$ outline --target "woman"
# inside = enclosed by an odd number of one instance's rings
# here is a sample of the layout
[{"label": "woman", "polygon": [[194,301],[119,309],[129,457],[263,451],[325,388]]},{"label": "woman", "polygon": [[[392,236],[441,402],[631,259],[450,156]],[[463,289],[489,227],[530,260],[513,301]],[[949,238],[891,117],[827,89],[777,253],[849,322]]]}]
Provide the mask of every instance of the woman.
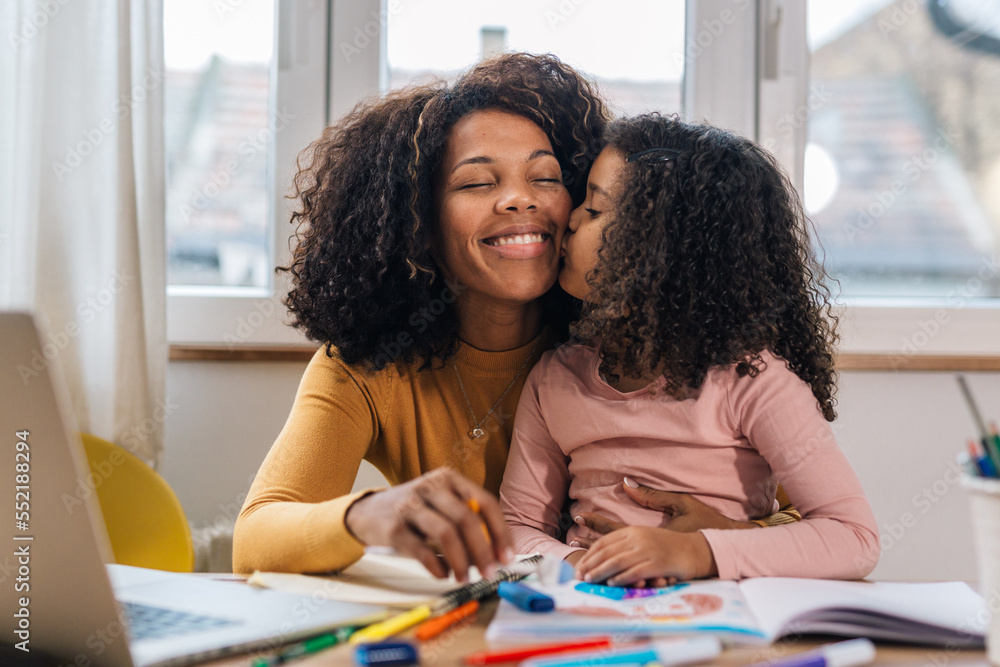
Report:
[{"label": "woman", "polygon": [[[471,563],[486,573],[511,558],[509,536],[495,497],[506,461],[516,406],[528,369],[564,332],[570,313],[567,295],[555,288],[561,242],[572,206],[582,200],[585,177],[607,119],[604,105],[585,79],[554,57],[507,54],[478,65],[449,88],[440,85],[406,90],[357,108],[313,146],[312,161],[296,178],[301,206],[292,221],[302,223],[290,271],[295,285],[285,303],[309,337],[325,343],[306,369],[291,415],[260,469],[236,524],[233,569],[313,572],[340,569],[361,557],[364,545],[386,545],[417,558],[437,577],[453,571],[462,582]],[[394,487],[350,494],[362,458],[372,462]],[[689,511],[695,525],[728,519],[674,496],[678,516]],[[600,532],[616,528],[599,517],[587,517]]]}]

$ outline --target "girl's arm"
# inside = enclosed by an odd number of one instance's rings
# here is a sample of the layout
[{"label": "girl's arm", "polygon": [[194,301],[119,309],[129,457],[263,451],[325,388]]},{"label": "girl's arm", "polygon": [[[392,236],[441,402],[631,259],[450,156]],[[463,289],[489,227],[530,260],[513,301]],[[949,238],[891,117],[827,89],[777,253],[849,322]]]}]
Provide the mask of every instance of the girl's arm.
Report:
[{"label": "girl's arm", "polygon": [[[704,529],[696,533],[683,533],[664,528],[627,527],[600,538],[577,564],[578,575],[619,585],[654,577],[692,578],[710,576],[731,579],[755,576],[786,576],[851,579],[865,577],[874,567],[881,552],[876,521],[856,475],[834,439],[829,423],[824,420],[809,386],[788,370],[783,360],[767,355],[768,367],[755,378],[737,378],[730,382],[729,400],[733,421],[769,463],[774,477],[781,480],[790,498],[802,513],[803,520],[762,530]],[[746,489],[750,495],[769,492],[762,489]]]},{"label": "girl's arm", "polygon": [[790,576],[849,579],[864,577],[874,569],[880,554],[878,527],[874,515],[855,472],[836,442],[830,424],[822,416],[809,386],[789,370],[782,359],[767,354],[767,368],[755,378],[739,378],[730,384],[730,405],[735,419],[751,443],[764,457],[802,515],[802,521],[758,531],[702,531],[710,544],[721,578],[739,578],[753,576]]},{"label": "girl's arm", "polygon": [[568,497],[569,479],[568,460],[549,432],[538,399],[538,384],[544,373],[545,361],[544,356],[528,377],[517,408],[511,446],[499,493],[500,503],[512,537],[515,551],[522,554],[539,553],[564,558],[578,549],[564,544],[556,538],[565,533],[572,520],[562,511]]}]

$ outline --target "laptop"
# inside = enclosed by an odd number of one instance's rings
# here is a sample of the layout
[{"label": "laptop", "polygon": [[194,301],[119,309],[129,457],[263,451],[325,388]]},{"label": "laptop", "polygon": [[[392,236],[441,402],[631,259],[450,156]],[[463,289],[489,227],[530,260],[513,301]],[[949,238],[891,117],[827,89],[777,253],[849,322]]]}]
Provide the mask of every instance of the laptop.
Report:
[{"label": "laptop", "polygon": [[0,645],[19,665],[45,653],[68,665],[145,667],[188,664],[232,653],[268,649],[340,626],[365,623],[384,617],[386,608],[258,589],[238,581],[218,581],[205,576],[174,573],[110,564],[111,551],[96,495],[82,491],[90,470],[75,428],[59,366],[60,340],[42,333],[30,313],[0,312],[0,495],[4,504],[4,545],[0,554],[0,601]]}]

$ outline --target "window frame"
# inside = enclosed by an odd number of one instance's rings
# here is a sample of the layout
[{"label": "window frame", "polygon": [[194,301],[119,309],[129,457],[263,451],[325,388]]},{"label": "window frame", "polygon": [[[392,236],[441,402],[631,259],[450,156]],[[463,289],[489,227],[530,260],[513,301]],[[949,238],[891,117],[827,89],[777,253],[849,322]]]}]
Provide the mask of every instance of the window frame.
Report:
[{"label": "window frame", "polygon": [[[704,120],[754,138],[776,154],[801,192],[806,136],[805,123],[793,124],[790,133],[779,121],[807,108],[809,57],[806,35],[806,3],[799,0],[687,0],[685,18],[685,75],[682,83],[683,115],[687,120]],[[376,93],[386,78],[384,29],[388,16],[399,9],[399,0],[277,0],[271,114],[280,109],[296,116],[287,129],[273,134],[269,153],[271,249],[274,265],[286,265],[290,257],[288,220],[295,202],[275,194],[290,192],[297,153],[315,139],[330,120],[341,117],[359,100]],[[1000,356],[1000,342],[988,332],[1000,331],[1000,298],[972,298],[958,285],[954,296],[946,299],[842,298],[840,354],[880,354],[906,363],[914,357],[941,355]],[[167,287],[169,343],[226,346],[229,350],[266,345],[297,345],[313,347],[300,332],[284,324],[287,319],[281,300],[288,289],[288,279],[278,274],[267,288]]]}]

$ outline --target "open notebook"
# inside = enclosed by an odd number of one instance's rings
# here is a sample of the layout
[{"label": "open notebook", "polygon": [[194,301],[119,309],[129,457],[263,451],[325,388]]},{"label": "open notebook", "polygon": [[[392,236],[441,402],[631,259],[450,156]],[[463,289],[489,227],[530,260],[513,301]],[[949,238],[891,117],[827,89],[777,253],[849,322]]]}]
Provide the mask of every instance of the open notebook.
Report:
[{"label": "open notebook", "polygon": [[[732,644],[763,645],[788,635],[827,634],[900,641],[921,644],[977,647],[983,645],[986,623],[984,599],[963,582],[926,583],[852,582],[791,578],[755,578],[740,582],[713,580],[691,582],[664,589],[651,589],[644,593],[630,593],[638,589],[605,589],[596,593],[578,590],[579,582],[544,586],[533,582],[528,585],[556,599],[556,611],[549,613],[528,613],[502,600],[486,636],[491,642],[601,634],[713,634]],[[641,595],[617,600],[622,594]]]}]

